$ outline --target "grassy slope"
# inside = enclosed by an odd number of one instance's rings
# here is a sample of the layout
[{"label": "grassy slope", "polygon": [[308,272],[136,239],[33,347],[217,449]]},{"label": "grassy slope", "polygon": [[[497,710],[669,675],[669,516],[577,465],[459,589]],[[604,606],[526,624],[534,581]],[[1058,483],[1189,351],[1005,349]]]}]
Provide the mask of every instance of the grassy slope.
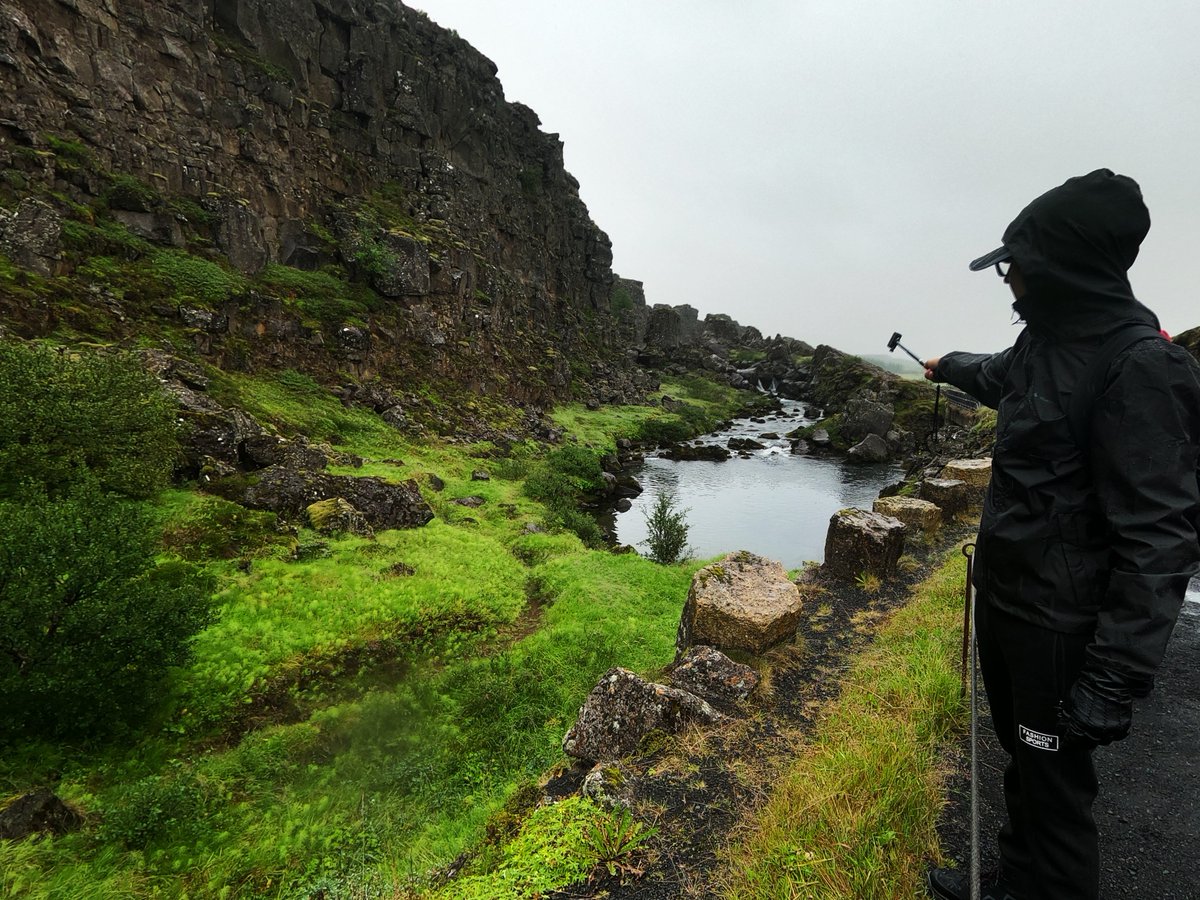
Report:
[{"label": "grassy slope", "polygon": [[[573,534],[525,534],[523,526],[545,511],[521,493],[523,471],[537,462],[532,453],[505,460],[483,458],[489,449],[406,443],[369,413],[346,409],[303,377],[285,374],[264,379],[222,375],[220,390],[258,416],[288,430],[340,440],[340,449],[369,457],[359,473],[402,479],[434,472],[447,483],[442,493],[424,489],[439,518],[423,529],[327,540],[329,555],[298,562],[271,529],[270,516],[235,511],[237,551],[250,565],[212,558],[206,564],[220,577],[220,619],[197,638],[195,660],[176,679],[154,725],[120,745],[96,750],[30,745],[0,762],[0,792],[13,793],[47,780],[90,816],[85,830],[59,839],[0,844],[3,891],[29,897],[286,896],[320,887],[333,897],[368,889],[389,897],[432,865],[443,864],[481,836],[485,825],[522,781],[534,778],[562,756],[558,743],[591,685],[612,664],[648,671],[670,660],[677,619],[694,566],[661,567],[641,558],[587,550]],[[174,490],[160,500],[161,516],[178,549],[202,554],[231,535],[229,503]],[[587,412],[571,407],[559,419],[604,450],[649,417],[670,418],[651,407]],[[468,510],[449,501],[469,493],[487,497],[485,506]],[[710,388],[699,404],[728,415]],[[491,481],[470,480],[478,467],[494,469]],[[413,575],[390,574],[397,561],[412,566]],[[686,385],[671,384],[672,395],[688,397]],[[526,607],[528,597],[538,598],[538,618]],[[302,530],[299,544],[317,539]]]}]

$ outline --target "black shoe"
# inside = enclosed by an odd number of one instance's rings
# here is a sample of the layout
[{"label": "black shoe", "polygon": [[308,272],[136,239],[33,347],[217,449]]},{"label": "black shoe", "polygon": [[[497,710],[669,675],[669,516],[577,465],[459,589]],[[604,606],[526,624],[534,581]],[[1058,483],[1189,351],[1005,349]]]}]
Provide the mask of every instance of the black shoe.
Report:
[{"label": "black shoe", "polygon": [[[961,869],[936,868],[927,871],[926,884],[928,894],[937,900],[971,900],[969,872]],[[1024,900],[1025,894],[1016,890],[1009,881],[1001,879],[985,879],[981,886],[980,900]]]}]

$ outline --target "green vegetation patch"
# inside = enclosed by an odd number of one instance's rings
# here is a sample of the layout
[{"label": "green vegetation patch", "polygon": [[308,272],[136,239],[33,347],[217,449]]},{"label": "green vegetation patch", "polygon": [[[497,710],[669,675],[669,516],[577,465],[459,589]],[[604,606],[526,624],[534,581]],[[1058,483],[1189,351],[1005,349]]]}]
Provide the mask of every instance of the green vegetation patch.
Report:
[{"label": "green vegetation patch", "polygon": [[219,304],[247,290],[249,284],[244,277],[216,263],[177,250],[163,250],[154,253],[147,261],[149,271],[167,282],[180,300],[190,300],[206,304]]},{"label": "green vegetation patch", "polygon": [[367,315],[381,306],[381,297],[364,285],[351,282],[346,272],[336,265],[317,271],[308,271],[270,263],[258,277],[258,283],[272,293],[282,297],[305,317],[323,323],[342,322]]},{"label": "green vegetation patch", "polygon": [[913,599],[882,626],[872,647],[856,659],[841,696],[824,715],[813,739],[782,778],[751,832],[731,849],[724,896],[733,900],[754,900],[798,895],[825,900],[883,900],[920,894],[919,879],[926,860],[938,854],[935,824],[943,800],[937,747],[963,720],[957,665],[961,644],[962,587],[966,562],[957,549],[939,570],[915,590]]},{"label": "green vegetation patch", "polygon": [[[260,693],[265,685],[322,660],[333,660],[367,641],[406,635],[461,632],[466,640],[482,631],[513,620],[524,605],[524,574],[519,563],[492,539],[434,521],[421,529],[383,531],[374,541],[353,537],[327,540],[330,555],[300,563],[276,557],[258,560],[249,573],[239,573],[219,596],[220,620],[195,638],[195,661],[183,678],[183,723],[189,731],[216,723],[240,698]],[[387,569],[401,560],[414,570],[410,577],[392,577]]]},{"label": "green vegetation patch", "polygon": [[595,848],[595,835],[612,815],[588,799],[574,797],[534,810],[525,821],[517,837],[504,847],[502,858],[490,873],[458,879],[434,895],[440,900],[510,900],[515,897],[533,897],[583,881],[600,861]]},{"label": "green vegetation patch", "polygon": [[363,441],[372,442],[382,449],[397,443],[397,433],[371,410],[357,407],[346,408],[332,393],[306,374],[290,370],[283,370],[273,375],[256,377],[230,372],[215,372],[209,392],[222,404],[241,407],[260,421],[272,423],[287,435],[303,434],[316,441],[328,441],[336,445],[348,445]]}]

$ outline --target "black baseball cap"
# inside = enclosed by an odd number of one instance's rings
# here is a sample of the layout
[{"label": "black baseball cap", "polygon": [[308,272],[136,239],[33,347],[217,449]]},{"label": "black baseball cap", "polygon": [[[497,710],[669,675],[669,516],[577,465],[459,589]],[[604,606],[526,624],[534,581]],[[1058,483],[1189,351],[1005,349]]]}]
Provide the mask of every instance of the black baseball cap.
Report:
[{"label": "black baseball cap", "polygon": [[1012,254],[1007,246],[1001,246],[995,250],[970,262],[969,267],[970,271],[979,271],[990,267],[998,263],[1005,262],[1012,259]]}]

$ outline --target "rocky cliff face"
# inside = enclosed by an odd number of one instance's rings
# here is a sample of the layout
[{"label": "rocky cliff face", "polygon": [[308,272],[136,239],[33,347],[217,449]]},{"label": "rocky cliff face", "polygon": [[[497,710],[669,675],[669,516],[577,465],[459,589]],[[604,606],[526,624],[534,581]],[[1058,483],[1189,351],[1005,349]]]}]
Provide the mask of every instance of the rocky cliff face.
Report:
[{"label": "rocky cliff face", "polygon": [[[617,355],[619,331],[609,309],[612,280],[610,240],[591,220],[562,158],[562,144],[527,107],[505,101],[494,65],[466,43],[395,0],[192,0],[0,0],[0,172],[0,204],[14,209],[23,195],[39,196],[69,219],[104,213],[154,245],[204,251],[252,279],[273,263],[309,270],[338,264],[384,299],[347,339],[327,321],[315,355],[311,323],[294,322],[273,298],[245,290],[206,303],[223,323],[200,349],[229,364],[228,337],[240,339],[239,358],[283,363],[341,353],[328,367],[367,377],[418,358],[430,371],[463,378],[481,391],[503,388],[531,403],[569,393],[572,379],[609,399],[637,390]],[[68,254],[57,264],[60,275],[79,262]]]}]

